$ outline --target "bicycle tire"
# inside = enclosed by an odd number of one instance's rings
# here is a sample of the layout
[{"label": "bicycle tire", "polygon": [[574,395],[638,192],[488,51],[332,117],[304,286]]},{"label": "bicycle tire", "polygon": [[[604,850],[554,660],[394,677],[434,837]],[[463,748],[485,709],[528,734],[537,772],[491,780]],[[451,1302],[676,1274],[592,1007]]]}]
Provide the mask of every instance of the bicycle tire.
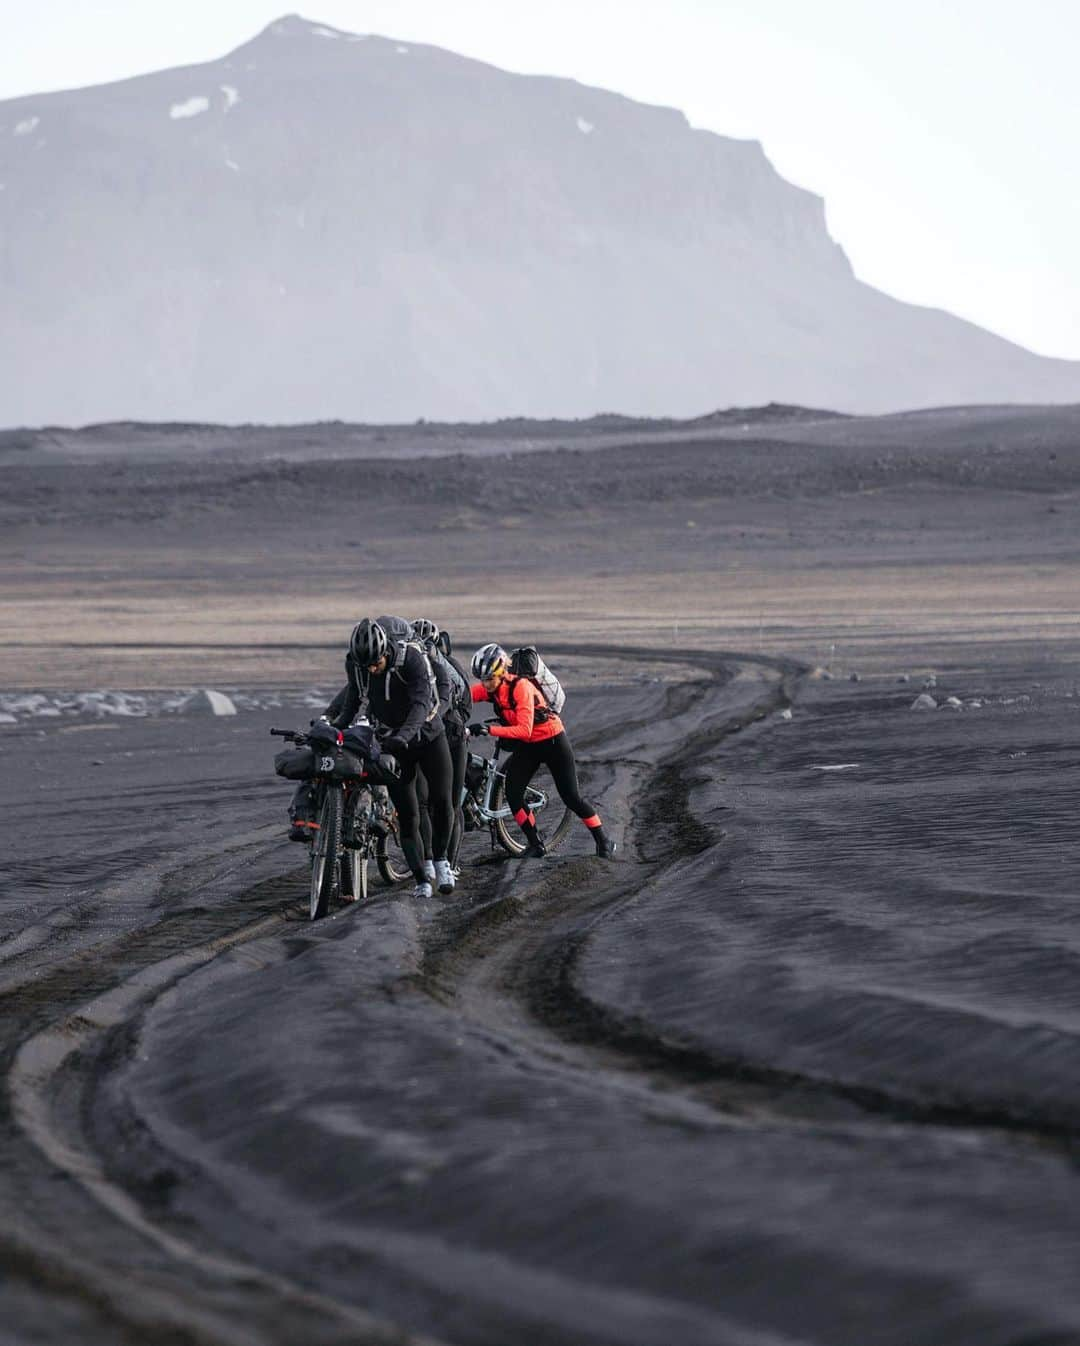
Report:
[{"label": "bicycle tire", "polygon": [[342,896],[346,901],[355,902],[366,900],[369,894],[368,871],[368,855],[365,850],[349,848],[344,853],[341,888]]},{"label": "bicycle tire", "polygon": [[376,849],[376,863],[383,882],[389,886],[396,886],[411,877],[411,872],[400,848],[399,839],[395,819],[395,825],[390,833],[383,833],[379,837]]},{"label": "bicycle tire", "polygon": [[[504,850],[513,857],[520,857],[525,853],[528,843],[512,818],[496,818],[493,823],[496,838]],[[563,814],[556,827],[549,832],[542,827],[547,809],[537,816],[537,822],[543,836],[546,849],[550,852],[561,843],[569,829],[575,814],[567,807],[563,806]],[[504,780],[496,778],[492,792],[491,803],[492,812],[505,807]],[[547,808],[551,809],[551,799]]]},{"label": "bicycle tire", "polygon": [[344,834],[351,844],[344,848],[341,870],[341,896],[347,901],[360,901],[368,898],[368,862],[371,851],[371,836],[369,828],[369,815],[371,804],[370,792],[366,789],[350,792],[345,811]]},{"label": "bicycle tire", "polygon": [[319,829],[312,845],[310,899],[309,908],[311,921],[325,917],[340,889],[340,867],[342,820],[342,791],[340,786],[326,786],[319,814]]}]

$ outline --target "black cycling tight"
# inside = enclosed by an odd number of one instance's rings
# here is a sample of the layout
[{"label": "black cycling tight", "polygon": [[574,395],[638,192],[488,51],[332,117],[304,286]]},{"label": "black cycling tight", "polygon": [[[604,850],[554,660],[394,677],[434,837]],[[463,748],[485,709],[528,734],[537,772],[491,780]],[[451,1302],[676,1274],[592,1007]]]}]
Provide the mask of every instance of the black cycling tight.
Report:
[{"label": "black cycling tight", "polygon": [[[468,752],[468,744],[462,728],[447,721],[446,734],[452,765],[452,789],[451,794],[454,817],[450,843],[447,854],[452,865],[457,865],[464,832],[464,814],[463,809],[464,783]],[[429,859],[433,857],[433,843],[431,819],[428,807],[428,792],[424,775],[419,773],[416,780],[418,801],[420,805],[420,828],[425,857]]]},{"label": "black cycling tight", "polygon": [[387,788],[398,815],[402,851],[417,882],[424,881],[424,848],[420,832],[420,807],[417,794],[417,770],[421,771],[427,786],[428,804],[432,827],[432,853],[435,860],[446,860],[454,821],[452,794],[453,768],[445,734],[441,733],[433,739],[413,743],[398,759],[401,769],[400,777],[387,781]]},{"label": "black cycling tight", "polygon": [[541,765],[547,765],[560,796],[566,805],[583,820],[598,819],[593,805],[582,798],[579,790],[574,752],[564,731],[550,739],[534,743],[521,743],[514,747],[506,771],[506,796],[508,804],[515,815],[522,810],[526,788]]},{"label": "black cycling tight", "polygon": [[468,753],[468,744],[463,729],[452,731],[448,729],[447,738],[452,764],[452,800],[454,816],[448,855],[452,865],[456,866],[464,834],[464,814],[463,810],[464,784]]}]

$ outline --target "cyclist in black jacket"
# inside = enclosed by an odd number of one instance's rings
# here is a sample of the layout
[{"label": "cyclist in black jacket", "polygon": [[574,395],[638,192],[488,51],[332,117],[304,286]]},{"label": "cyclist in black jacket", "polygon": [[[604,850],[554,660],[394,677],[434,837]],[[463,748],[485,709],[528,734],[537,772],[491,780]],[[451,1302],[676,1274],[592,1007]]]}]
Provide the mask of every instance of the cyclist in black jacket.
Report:
[{"label": "cyclist in black jacket", "polygon": [[431,884],[425,871],[416,783],[417,770],[421,769],[427,783],[432,826],[432,846],[436,883],[444,896],[452,892],[456,883],[447,855],[453,824],[452,767],[431,664],[423,650],[413,642],[390,638],[381,622],[364,619],[353,630],[345,662],[348,681],[324,712],[331,723],[342,730],[351,724],[365,701],[368,716],[379,729],[383,748],[398,760],[402,774],[386,785],[398,813],[402,850],[416,881],[414,897],[430,897]]},{"label": "cyclist in black jacket", "polygon": [[[426,880],[434,885],[437,881],[433,855],[433,833],[429,802],[429,788],[422,766],[416,775],[415,782],[419,810],[418,814]],[[382,615],[375,619],[391,641],[424,643],[414,634],[414,624],[402,617],[393,615]],[[434,674],[441,715],[448,704],[451,691],[448,670],[425,649]],[[453,744],[448,732],[448,744],[453,760]],[[453,808],[455,795],[451,790],[451,804]],[[452,844],[447,857],[452,855]],[[455,879],[459,875],[455,869]]]}]

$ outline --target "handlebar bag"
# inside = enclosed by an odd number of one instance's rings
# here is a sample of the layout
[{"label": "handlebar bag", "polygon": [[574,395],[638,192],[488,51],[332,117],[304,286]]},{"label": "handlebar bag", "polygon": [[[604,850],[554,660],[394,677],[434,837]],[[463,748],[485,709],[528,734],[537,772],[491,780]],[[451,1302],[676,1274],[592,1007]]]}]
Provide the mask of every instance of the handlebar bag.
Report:
[{"label": "handlebar bag", "polygon": [[338,756],[334,769],[332,779],[337,781],[358,779],[364,775],[367,768],[363,759],[354,752],[343,749]]},{"label": "handlebar bag", "polygon": [[314,752],[310,746],[290,746],[284,748],[275,755],[274,764],[276,773],[283,778],[296,781],[306,780],[314,777]]},{"label": "handlebar bag", "polygon": [[344,747],[372,764],[378,764],[381,752],[381,746],[375,735],[375,728],[369,724],[355,724],[344,731]]}]

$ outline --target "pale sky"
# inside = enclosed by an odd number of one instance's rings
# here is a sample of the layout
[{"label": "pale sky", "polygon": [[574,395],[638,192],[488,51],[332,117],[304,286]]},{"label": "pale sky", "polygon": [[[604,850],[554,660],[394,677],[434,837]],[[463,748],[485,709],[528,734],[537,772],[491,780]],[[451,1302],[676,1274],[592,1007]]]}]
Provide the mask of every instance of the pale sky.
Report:
[{"label": "pale sky", "polygon": [[[900,298],[945,308],[1041,353],[1080,359],[1080,183],[1076,168],[1080,123],[1080,2],[1073,0],[791,0],[509,0],[303,0],[303,17],[353,31],[431,43],[516,71],[560,75],[683,110],[695,126],[760,142],[783,176],[826,198],[828,225],[862,279]],[[0,0],[0,98],[97,83],[221,56],[291,8],[286,0]]]}]

